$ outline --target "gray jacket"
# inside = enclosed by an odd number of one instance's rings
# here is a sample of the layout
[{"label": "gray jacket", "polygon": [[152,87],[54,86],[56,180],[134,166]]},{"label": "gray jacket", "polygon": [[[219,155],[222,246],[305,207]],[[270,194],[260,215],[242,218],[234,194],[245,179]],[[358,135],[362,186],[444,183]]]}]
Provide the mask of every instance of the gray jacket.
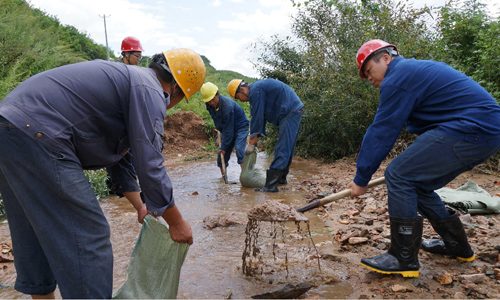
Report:
[{"label": "gray jacket", "polygon": [[151,69],[98,60],[59,67],[40,73],[29,78],[12,91],[0,104],[0,114],[21,130],[44,146],[67,159],[78,163],[85,169],[95,169],[111,166],[116,167],[130,185],[136,185],[135,173],[126,159],[122,159],[132,149],[135,167],[147,207],[155,215],[160,216],[164,210],[174,205],[172,185],[163,164],[162,141],[166,108],[170,101],[165,95],[155,74]]}]

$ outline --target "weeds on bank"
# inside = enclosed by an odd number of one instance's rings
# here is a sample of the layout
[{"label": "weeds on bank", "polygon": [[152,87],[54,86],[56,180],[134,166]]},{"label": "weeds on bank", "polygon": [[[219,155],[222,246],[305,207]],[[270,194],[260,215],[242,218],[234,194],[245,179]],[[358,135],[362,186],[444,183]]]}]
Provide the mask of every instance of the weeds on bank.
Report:
[{"label": "weeds on bank", "polygon": [[103,198],[109,195],[109,189],[106,182],[108,177],[108,175],[105,169],[101,169],[97,170],[86,170],[84,171],[85,175],[90,183],[95,194],[98,200],[99,199]]}]

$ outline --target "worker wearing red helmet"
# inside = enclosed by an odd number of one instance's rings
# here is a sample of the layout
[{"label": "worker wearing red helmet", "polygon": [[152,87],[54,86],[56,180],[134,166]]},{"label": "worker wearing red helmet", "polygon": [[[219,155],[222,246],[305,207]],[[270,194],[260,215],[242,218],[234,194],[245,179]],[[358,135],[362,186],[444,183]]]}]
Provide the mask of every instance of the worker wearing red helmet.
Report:
[{"label": "worker wearing red helmet", "polygon": [[[371,40],[361,46],[357,54],[357,60],[360,77],[366,78],[376,87],[380,89],[380,102],[375,118],[365,134],[358,156],[356,175],[348,187],[352,189],[351,198],[365,194],[367,183],[392,148],[402,129],[406,126],[408,131],[419,135],[413,143],[401,154],[391,161],[385,171],[388,194],[388,208],[391,230],[391,246],[387,253],[370,258],[361,259],[361,264],[371,270],[385,274],[400,274],[406,277],[419,277],[418,251],[420,247],[431,253],[449,255],[463,261],[471,261],[476,259],[457,213],[447,209],[435,190],[442,188],[460,174],[471,169],[500,150],[500,107],[493,97],[475,81],[444,63],[427,60],[406,59],[400,56],[396,46],[381,40]],[[441,239],[422,239],[423,218],[427,218]]]},{"label": "worker wearing red helmet", "polygon": [[130,36],[129,36],[122,40],[121,48],[122,62],[128,65],[138,65],[142,57],[142,52],[144,51],[140,42],[137,38]]}]

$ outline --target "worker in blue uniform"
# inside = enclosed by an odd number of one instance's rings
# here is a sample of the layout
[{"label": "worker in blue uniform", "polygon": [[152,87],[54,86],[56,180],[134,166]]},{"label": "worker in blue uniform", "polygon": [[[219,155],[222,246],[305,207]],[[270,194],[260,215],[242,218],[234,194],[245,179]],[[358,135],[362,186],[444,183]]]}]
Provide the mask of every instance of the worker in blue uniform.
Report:
[{"label": "worker in blue uniform", "polygon": [[[391,230],[391,246],[387,253],[371,258],[362,259],[361,264],[371,270],[386,274],[400,274],[407,277],[419,277],[418,251],[421,246],[427,252],[453,256],[460,260],[471,261],[476,257],[469,243],[462,224],[456,212],[447,210],[435,190],[443,187],[460,174],[483,162],[500,149],[500,107],[493,97],[475,81],[444,63],[427,60],[406,59],[400,56],[396,46],[381,40],[371,40],[362,45],[357,54],[357,60],[360,77],[368,79],[375,87],[380,88],[380,102],[375,118],[365,134],[358,156],[356,173],[353,181],[347,186],[352,189],[351,198],[364,194],[369,180],[390,151],[404,126],[408,131],[419,135],[413,143],[401,154],[391,161],[385,171],[388,194],[388,208]],[[422,240],[423,218],[427,219],[441,238]]]},{"label": "worker in blue uniform", "polygon": [[[144,68],[100,60],[67,65],[34,75],[15,88],[0,104],[0,188],[11,234],[17,275],[15,289],[36,298],[52,298],[57,285],[63,298],[92,299],[111,298],[113,283],[113,256],[108,222],[84,173],[83,169],[98,169],[112,165],[117,166],[117,172],[133,191],[136,184],[136,170],[145,203],[136,198],[128,199],[137,211],[140,223],[148,213],[167,222],[172,239],[177,242],[193,244],[192,229],[174,202],[172,184],[164,166],[163,145],[164,119],[168,105],[190,97],[201,88],[205,77],[205,66],[200,56],[190,49],[180,48],[153,55],[149,68]],[[135,171],[126,158],[130,148],[134,154]]]},{"label": "worker in blue uniform", "polygon": [[211,82],[203,83],[200,92],[203,100],[210,115],[214,122],[215,127],[221,134],[221,142],[219,146],[217,160],[217,165],[221,170],[221,174],[225,175],[222,166],[221,153],[224,158],[224,163],[227,168],[232,151],[235,149],[238,164],[242,167],[244,158],[249,126],[249,121],[243,109],[234,101],[231,98],[220,95],[217,86]]},{"label": "worker in blue uniform", "polygon": [[231,96],[236,99],[245,102],[250,102],[251,117],[250,126],[250,138],[245,153],[252,153],[257,142],[261,135],[266,135],[266,123],[268,122],[279,127],[279,136],[274,151],[274,158],[266,174],[266,182],[264,187],[255,191],[264,192],[279,192],[278,184],[287,184],[286,176],[289,174],[289,168],[293,158],[295,147],[302,118],[303,110],[304,105],[292,88],[280,81],[273,79],[268,79],[260,80],[250,84],[240,79],[233,79],[228,85],[228,91]]}]

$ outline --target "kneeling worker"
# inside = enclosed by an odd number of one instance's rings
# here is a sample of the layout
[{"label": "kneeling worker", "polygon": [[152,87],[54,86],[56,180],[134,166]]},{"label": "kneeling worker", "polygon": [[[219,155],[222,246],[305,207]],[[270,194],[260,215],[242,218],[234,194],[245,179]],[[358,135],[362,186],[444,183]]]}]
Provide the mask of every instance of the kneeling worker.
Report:
[{"label": "kneeling worker", "polygon": [[237,158],[237,162],[242,167],[244,158],[246,142],[249,128],[249,121],[242,108],[234,101],[231,98],[220,95],[217,86],[211,82],[207,82],[202,86],[200,91],[204,102],[208,111],[214,122],[216,129],[221,132],[221,143],[218,150],[217,165],[221,170],[222,175],[225,175],[222,168],[221,153],[224,157],[224,163],[227,168],[231,154],[234,147]]}]

